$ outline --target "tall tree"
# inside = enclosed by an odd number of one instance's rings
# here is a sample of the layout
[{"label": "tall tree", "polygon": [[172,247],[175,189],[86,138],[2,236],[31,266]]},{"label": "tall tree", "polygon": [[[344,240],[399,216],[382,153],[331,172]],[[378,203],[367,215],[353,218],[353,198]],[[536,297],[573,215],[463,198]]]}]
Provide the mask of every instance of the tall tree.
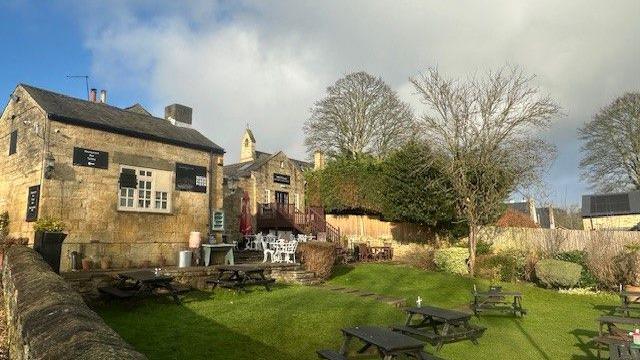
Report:
[{"label": "tall tree", "polygon": [[583,177],[589,181],[593,187],[599,191],[606,192],[629,189],[629,188],[640,189],[640,93],[627,93],[599,111],[590,122],[586,123],[579,131],[579,137],[583,142],[581,147],[583,154],[580,164]]},{"label": "tall tree", "polygon": [[466,222],[469,232],[469,262],[470,274],[474,273],[477,240],[479,226],[495,220],[502,210],[503,202],[516,187],[527,184],[538,178],[555,154],[555,148],[538,137],[538,131],[548,126],[561,109],[555,102],[531,84],[533,77],[526,75],[520,68],[508,66],[496,71],[490,71],[480,78],[474,76],[462,81],[443,77],[436,69],[431,69],[414,78],[410,79],[426,108],[420,123],[424,130],[424,135],[435,151],[440,152],[444,160],[441,169],[449,181],[455,197],[457,214]]},{"label": "tall tree", "polygon": [[365,72],[355,72],[347,75],[328,87],[326,96],[315,103],[311,110],[311,117],[305,122],[304,130],[306,135],[305,144],[310,152],[319,150],[331,157],[343,155],[355,158],[363,154],[378,156],[383,155],[405,143],[413,135],[415,128],[415,123],[412,111],[408,105],[399,100],[397,95],[381,78],[377,78]]}]

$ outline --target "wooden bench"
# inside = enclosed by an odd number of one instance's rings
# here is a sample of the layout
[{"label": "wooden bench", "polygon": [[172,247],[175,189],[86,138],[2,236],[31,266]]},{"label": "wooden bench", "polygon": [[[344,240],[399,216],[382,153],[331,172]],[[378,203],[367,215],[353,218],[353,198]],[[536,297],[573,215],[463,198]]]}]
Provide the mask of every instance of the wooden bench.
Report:
[{"label": "wooden bench", "polygon": [[468,339],[475,343],[482,335],[487,328],[470,324],[468,324],[466,329],[462,330],[456,329],[449,329],[449,333],[445,335],[436,333],[431,329],[427,329],[430,331],[424,331],[423,329],[406,326],[394,326],[393,330],[403,334],[416,336],[424,338],[427,343],[434,345],[441,343],[446,343],[455,342],[461,340]]},{"label": "wooden bench", "polygon": [[347,357],[346,357],[334,350],[324,349],[322,350],[317,350],[318,357],[322,359],[333,360],[347,360]]},{"label": "wooden bench", "polygon": [[240,282],[231,280],[217,279],[208,279],[207,283],[226,288],[238,290],[245,290],[245,287],[252,286],[258,286],[263,285],[269,292],[270,290],[269,284],[275,283],[275,279],[266,279],[262,280],[256,279]]},{"label": "wooden bench", "polygon": [[127,299],[132,297],[136,294],[134,290],[125,290],[110,286],[106,286],[104,287],[99,287],[98,290],[100,293],[118,298],[123,299]]}]

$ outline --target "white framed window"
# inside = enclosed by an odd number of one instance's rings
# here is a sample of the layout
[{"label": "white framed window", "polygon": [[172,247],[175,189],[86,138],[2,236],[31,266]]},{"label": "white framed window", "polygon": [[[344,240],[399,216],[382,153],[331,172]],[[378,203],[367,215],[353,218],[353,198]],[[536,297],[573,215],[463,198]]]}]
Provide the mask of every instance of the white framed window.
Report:
[{"label": "white framed window", "polygon": [[295,207],[296,209],[300,209],[300,198],[298,193],[295,193],[294,196],[294,201]]},{"label": "white framed window", "polygon": [[271,203],[271,190],[267,189],[265,191],[265,203],[267,204]]},{"label": "white framed window", "polygon": [[168,171],[136,167],[124,165],[120,167],[120,182],[119,191],[118,210],[123,211],[144,212],[171,213],[171,208],[172,171]]}]

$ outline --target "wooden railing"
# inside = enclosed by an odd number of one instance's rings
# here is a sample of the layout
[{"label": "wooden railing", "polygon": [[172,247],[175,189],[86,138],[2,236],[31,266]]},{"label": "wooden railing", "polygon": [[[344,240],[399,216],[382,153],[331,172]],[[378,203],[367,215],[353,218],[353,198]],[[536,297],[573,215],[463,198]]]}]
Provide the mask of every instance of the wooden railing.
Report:
[{"label": "wooden railing", "polygon": [[340,230],[326,222],[325,215],[322,208],[314,207],[309,207],[306,212],[302,212],[296,208],[294,204],[268,203],[270,204],[258,204],[258,210],[257,219],[259,226],[266,227],[282,227],[288,225],[295,227],[299,232],[316,234],[321,233],[326,233],[328,241],[335,242],[340,242]]}]

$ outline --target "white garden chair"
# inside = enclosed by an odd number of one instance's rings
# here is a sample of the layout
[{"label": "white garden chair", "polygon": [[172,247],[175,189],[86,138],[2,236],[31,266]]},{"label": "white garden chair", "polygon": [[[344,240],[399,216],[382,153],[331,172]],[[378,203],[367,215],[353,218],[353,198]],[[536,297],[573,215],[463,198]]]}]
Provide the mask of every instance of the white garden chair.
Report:
[{"label": "white garden chair", "polygon": [[272,244],[268,243],[265,239],[261,237],[260,240],[261,240],[260,244],[261,244],[264,257],[263,258],[263,263],[267,261],[269,254],[271,257],[271,262],[273,263],[274,261],[275,251],[273,248]]},{"label": "white garden chair", "polygon": [[289,263],[295,263],[296,261],[295,253],[297,249],[298,242],[296,241],[290,241],[284,245],[284,249],[282,252],[282,254],[284,258],[284,262]]},{"label": "white garden chair", "polygon": [[279,263],[283,262],[283,254],[285,253],[287,244],[282,239],[272,242],[270,245],[273,251],[272,258],[272,263]]},{"label": "white garden chair", "polygon": [[304,243],[307,242],[307,235],[302,234],[298,234],[297,237],[297,241],[300,242]]}]

